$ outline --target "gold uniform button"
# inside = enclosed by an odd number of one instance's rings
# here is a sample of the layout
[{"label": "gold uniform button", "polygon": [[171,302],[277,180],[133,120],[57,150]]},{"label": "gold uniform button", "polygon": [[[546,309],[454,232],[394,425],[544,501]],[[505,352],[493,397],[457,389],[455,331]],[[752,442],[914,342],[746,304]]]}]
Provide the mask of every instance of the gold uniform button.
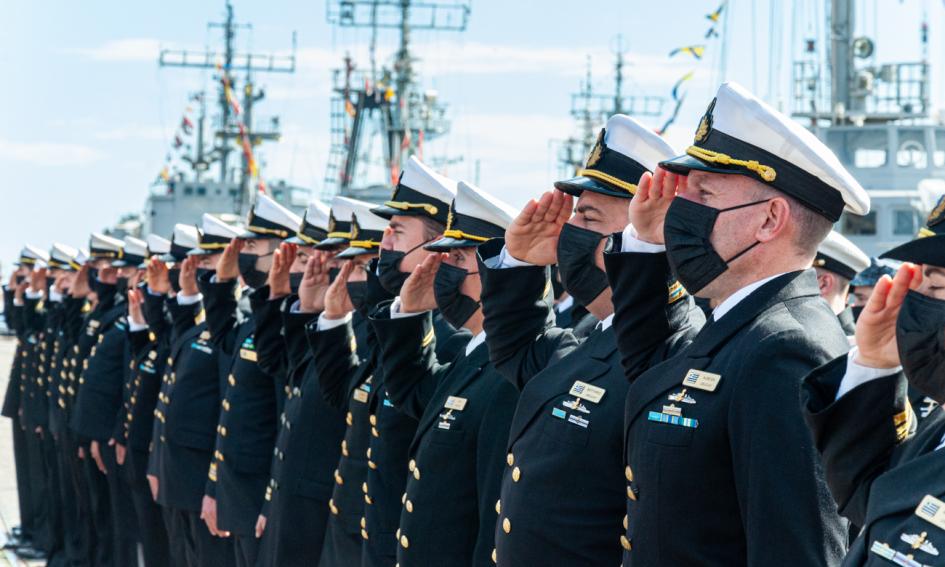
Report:
[{"label": "gold uniform button", "polygon": [[361,536],[364,540],[368,540],[369,539],[367,531],[364,529],[362,529],[361,532]]},{"label": "gold uniform button", "polygon": [[495,510],[497,514],[501,514],[501,500],[497,500],[495,507]]},{"label": "gold uniform button", "polygon": [[407,500],[405,504],[405,508],[408,513],[412,513],[413,511],[413,505],[412,501],[408,500]]},{"label": "gold uniform button", "polygon": [[362,516],[360,520],[360,527],[362,528],[366,528],[366,518]]},{"label": "gold uniform button", "polygon": [[362,491],[364,494],[368,494],[368,486],[366,482],[363,482],[362,485]]},{"label": "gold uniform button", "polygon": [[507,462],[508,466],[513,466],[514,462],[514,456],[511,452],[507,454]]},{"label": "gold uniform button", "polygon": [[349,410],[346,415],[346,424],[350,427],[353,423],[353,416],[351,412]]},{"label": "gold uniform button", "polygon": [[419,467],[415,468],[414,467],[413,474],[415,480],[420,480],[420,471]]},{"label": "gold uniform button", "polygon": [[346,440],[341,441],[341,449],[342,455],[346,457],[349,456]]},{"label": "gold uniform button", "polygon": [[632,548],[631,542],[629,540],[626,536],[627,535],[621,535],[620,538],[620,543],[624,550],[630,551]]},{"label": "gold uniform button", "polygon": [[400,539],[400,543],[402,547],[406,549],[409,548],[409,541],[406,535],[401,535]]},{"label": "gold uniform button", "polygon": [[228,382],[230,386],[234,386],[236,385],[236,381],[234,375],[230,374],[228,378]]},{"label": "gold uniform button", "polygon": [[334,505],[333,499],[330,499],[329,503],[329,507],[330,511],[333,515],[337,515],[339,514],[339,510],[335,504]]},{"label": "gold uniform button", "polygon": [[369,505],[371,505],[373,504],[373,500],[371,498],[368,494],[365,494],[364,497],[365,503]]},{"label": "gold uniform button", "polygon": [[633,473],[629,465],[625,467],[625,475],[626,479],[629,483],[633,481]]},{"label": "gold uniform button", "polygon": [[375,426],[374,428],[372,425],[371,430],[372,436],[379,438],[379,433]]},{"label": "gold uniform button", "polygon": [[509,519],[507,518],[506,517],[503,521],[502,525],[503,531],[507,534],[509,534],[511,530],[511,523]]},{"label": "gold uniform button", "polygon": [[630,485],[628,485],[627,488],[627,495],[628,499],[632,501],[636,501],[637,499],[636,495]]},{"label": "gold uniform button", "polygon": [[399,528],[398,528],[395,533],[395,540],[397,540],[399,541],[401,533],[401,529]]},{"label": "gold uniform button", "polygon": [[628,529],[628,515],[625,515],[623,519],[623,527],[625,530]]},{"label": "gold uniform button", "polygon": [[339,485],[343,485],[344,481],[342,476],[341,476],[339,471],[336,469],[334,472],[334,476],[335,482]]},{"label": "gold uniform button", "polygon": [[411,459],[408,464],[408,468],[410,472],[413,472],[416,467],[416,461],[413,459]]},{"label": "gold uniform button", "polygon": [[369,421],[372,426],[376,426],[377,424],[377,419],[376,415],[372,414],[371,414],[369,418]]},{"label": "gold uniform button", "polygon": [[491,555],[491,560],[492,558],[493,563],[497,563],[497,550],[494,548]]},{"label": "gold uniform button", "polygon": [[368,461],[368,465],[370,469],[375,470],[377,469],[377,464],[372,461]]},{"label": "gold uniform button", "polygon": [[512,478],[514,482],[519,482],[519,481],[521,477],[521,472],[519,467],[515,467],[512,472]]},{"label": "gold uniform button", "polygon": [[401,500],[401,501],[403,505],[406,501],[407,495],[406,491],[405,493],[403,493]]}]

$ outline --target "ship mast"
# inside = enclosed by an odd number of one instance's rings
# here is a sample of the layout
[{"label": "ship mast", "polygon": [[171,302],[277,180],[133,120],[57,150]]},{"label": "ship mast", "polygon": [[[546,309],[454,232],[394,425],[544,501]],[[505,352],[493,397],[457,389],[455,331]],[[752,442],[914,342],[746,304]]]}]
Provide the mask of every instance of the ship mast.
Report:
[{"label": "ship mast", "polygon": [[[225,22],[208,23],[208,29],[222,29],[224,43],[222,52],[208,50],[201,52],[185,50],[162,50],[159,57],[159,66],[166,67],[216,69],[220,72],[220,83],[218,99],[220,124],[215,134],[215,144],[211,154],[220,163],[220,184],[225,185],[233,181],[234,176],[229,164],[229,155],[232,151],[233,141],[246,136],[251,146],[255,147],[265,141],[279,140],[278,118],[272,117],[270,130],[256,130],[253,125],[254,106],[265,97],[263,89],[257,89],[252,79],[253,73],[294,73],[296,66],[296,40],[293,32],[291,55],[258,54],[236,52],[235,44],[237,29],[251,30],[253,25],[236,23],[232,5],[227,0]],[[249,185],[251,176],[249,158],[243,153],[239,191],[235,194],[233,212],[241,214],[252,199]],[[238,93],[235,71],[245,71],[242,91],[241,116],[235,116],[223,83],[229,84],[232,93]]]}]

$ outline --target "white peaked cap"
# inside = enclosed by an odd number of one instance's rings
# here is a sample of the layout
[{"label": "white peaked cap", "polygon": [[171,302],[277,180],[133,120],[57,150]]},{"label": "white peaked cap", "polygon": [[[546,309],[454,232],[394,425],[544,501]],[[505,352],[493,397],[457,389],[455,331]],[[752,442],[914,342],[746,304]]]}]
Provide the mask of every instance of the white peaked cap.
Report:
[{"label": "white peaked cap", "polygon": [[330,210],[336,221],[343,222],[349,222],[356,207],[363,210],[363,207],[371,207],[375,206],[374,204],[344,196],[335,196],[332,200]]},{"label": "white peaked cap", "polygon": [[305,217],[305,221],[314,226],[327,231],[328,227],[331,208],[320,201],[313,201],[307,206]]},{"label": "white peaked cap", "polygon": [[123,246],[124,253],[142,257],[147,257],[148,253],[146,241],[130,236],[125,236]]},{"label": "white peaked cap", "polygon": [[79,249],[75,257],[75,262],[80,265],[85,264],[88,260],[90,256],[89,251],[85,249]]},{"label": "white peaked cap", "polygon": [[197,228],[193,225],[182,223],[178,223],[174,225],[173,236],[173,243],[178,246],[189,249],[197,248],[199,244],[199,236]]},{"label": "white peaked cap", "polygon": [[819,246],[814,265],[835,272],[844,277],[851,279],[871,265],[868,256],[854,244],[836,231],[831,231]]},{"label": "white peaked cap", "polygon": [[227,239],[231,239],[239,237],[242,234],[238,228],[225,222],[218,217],[205,212],[202,216],[201,229],[205,235],[217,236]]},{"label": "white peaked cap", "polygon": [[302,223],[302,218],[267,195],[262,193],[258,193],[246,227],[248,231],[242,234],[242,238],[251,238],[270,235],[285,238],[294,235]]},{"label": "white peaked cap", "polygon": [[147,236],[147,246],[148,252],[152,255],[156,255],[165,254],[170,252],[171,242],[168,240],[156,234],[152,233]]},{"label": "white peaked cap", "polygon": [[105,235],[101,233],[96,232],[91,234],[90,239],[90,247],[92,248],[113,251],[121,251],[124,245],[123,241],[113,237]]},{"label": "white peaked cap", "polygon": [[652,129],[644,125],[634,118],[623,114],[617,114],[610,117],[606,125],[605,142],[606,146],[637,162],[650,172],[654,172],[660,162],[674,157],[679,154],[667,141]]},{"label": "white peaked cap", "polygon": [[454,211],[459,214],[481,220],[499,227],[503,229],[507,228],[518,214],[518,211],[511,206],[469,183],[460,180],[454,204]]},{"label": "white peaked cap", "polygon": [[829,148],[802,125],[768,105],[737,83],[730,82],[722,85],[696,133],[695,144],[684,157],[668,162],[669,170],[676,164],[686,167],[686,159],[695,158],[703,163],[702,169],[712,171],[713,167],[750,176],[796,198],[821,214],[835,221],[843,210],[859,215],[869,213],[870,203],[869,195]]},{"label": "white peaked cap", "polygon": [[26,244],[21,251],[20,256],[21,259],[29,259],[35,261],[40,264],[46,264],[51,256],[44,250],[30,244]]},{"label": "white peaked cap", "polygon": [[356,218],[360,230],[383,231],[389,224],[387,220],[377,215],[371,211],[375,206],[374,204],[362,201],[352,200],[351,207],[351,219]]},{"label": "white peaked cap", "polygon": [[63,264],[68,264],[76,259],[79,252],[77,249],[65,244],[59,243],[57,242],[52,245],[49,256],[51,260],[53,260]]},{"label": "white peaked cap", "polygon": [[443,202],[449,204],[456,195],[458,182],[438,173],[423,163],[415,156],[411,156],[404,169],[400,183],[414,190]]}]

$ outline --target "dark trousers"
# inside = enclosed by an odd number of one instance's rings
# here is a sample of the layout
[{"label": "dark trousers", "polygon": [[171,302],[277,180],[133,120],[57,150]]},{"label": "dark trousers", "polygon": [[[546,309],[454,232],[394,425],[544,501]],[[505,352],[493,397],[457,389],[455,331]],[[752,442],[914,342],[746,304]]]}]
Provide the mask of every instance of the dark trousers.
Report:
[{"label": "dark trousers", "polygon": [[233,535],[229,538],[233,540],[236,567],[255,567],[258,559],[260,544],[260,540],[253,535],[247,536],[241,536]]},{"label": "dark trousers", "polygon": [[122,471],[117,463],[114,447],[103,442],[100,447],[101,455],[107,471],[106,479],[109,493],[110,516],[112,523],[113,543],[114,547],[115,567],[137,565],[138,559],[138,528],[132,495],[129,485],[124,481]]},{"label": "dark trousers", "polygon": [[65,511],[60,492],[60,471],[57,445],[48,430],[41,440],[46,483],[45,488],[47,507],[47,540],[45,549],[47,556],[47,565],[59,565],[64,564],[65,556]]},{"label": "dark trousers", "polygon": [[76,567],[85,567],[93,564],[92,550],[94,537],[90,526],[91,509],[88,490],[86,484],[83,462],[77,458],[77,446],[72,436],[64,432],[59,438],[57,449],[57,456],[60,466],[60,493],[64,508],[65,549],[70,564]]},{"label": "dark trousers", "polygon": [[28,430],[24,432],[24,437],[27,453],[29,476],[29,497],[31,509],[31,539],[35,548],[46,551],[50,545],[49,506],[47,488],[44,448],[44,441],[34,431]]},{"label": "dark trousers", "polygon": [[266,529],[260,541],[260,550],[256,567],[309,567],[317,564],[320,559],[324,542],[329,513],[328,500],[318,500],[297,495],[291,495],[287,492],[278,492],[271,503]]},{"label": "dark trousers", "polygon": [[22,427],[19,417],[12,417],[12,423],[13,445],[17,487],[18,503],[20,515],[20,525],[23,539],[33,539],[35,527],[35,516],[31,488],[29,462],[29,456],[26,437],[26,433]]},{"label": "dark trousers", "polygon": [[233,543],[228,539],[214,537],[208,530],[198,512],[187,511],[171,508],[162,508],[171,548],[171,553],[176,565],[191,567],[234,567],[235,563]]},{"label": "dark trousers", "polygon": [[98,567],[124,567],[113,563],[115,547],[114,543],[115,539],[111,515],[110,493],[107,478],[98,468],[92,456],[88,445],[84,444],[85,457],[82,461],[86,487],[88,491],[90,506],[90,515],[86,520],[91,519],[92,529],[95,536],[92,554],[92,564]]},{"label": "dark trousers", "polygon": [[147,480],[143,470],[139,471],[132,470],[133,462],[147,462],[147,451],[141,451],[136,454],[136,458],[131,458],[133,449],[128,449],[126,460],[122,468],[123,479],[127,482],[131,495],[138,526],[138,534],[143,551],[145,567],[168,567],[170,563],[170,555],[168,537],[161,509],[153,500]]},{"label": "dark trousers", "polygon": [[326,532],[319,567],[336,567],[357,566],[361,564],[363,541],[356,524],[349,529],[345,528],[343,519],[339,516],[330,515],[328,519]]}]

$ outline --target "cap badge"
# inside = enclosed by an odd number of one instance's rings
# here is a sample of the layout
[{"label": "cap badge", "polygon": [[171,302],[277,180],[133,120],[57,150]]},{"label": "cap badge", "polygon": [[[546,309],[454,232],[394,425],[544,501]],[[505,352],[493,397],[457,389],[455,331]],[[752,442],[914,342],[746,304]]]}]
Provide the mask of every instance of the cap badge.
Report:
[{"label": "cap badge", "polygon": [[606,129],[602,129],[599,134],[594,146],[588,156],[586,162],[585,168],[590,168],[596,165],[600,161],[604,145],[604,137]]},{"label": "cap badge", "polygon": [[703,141],[708,135],[712,127],[713,119],[712,114],[716,103],[716,99],[713,99],[701,120],[698,128],[695,134],[694,141],[699,142]]},{"label": "cap badge", "polygon": [[929,215],[927,222],[927,226],[930,227],[934,226],[944,221],[945,221],[945,197],[943,197]]}]

